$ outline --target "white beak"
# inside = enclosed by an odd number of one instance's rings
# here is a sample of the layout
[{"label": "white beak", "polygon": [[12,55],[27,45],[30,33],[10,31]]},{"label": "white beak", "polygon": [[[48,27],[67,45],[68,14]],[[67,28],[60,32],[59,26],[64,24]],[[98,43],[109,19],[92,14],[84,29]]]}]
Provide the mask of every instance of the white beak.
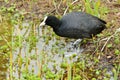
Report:
[{"label": "white beak", "polygon": [[49,17],[46,16],[43,21],[39,26],[40,27],[44,26],[45,25],[47,24],[45,23],[47,18]]},{"label": "white beak", "polygon": [[45,24],[44,20],[39,26],[40,27],[44,26]]}]

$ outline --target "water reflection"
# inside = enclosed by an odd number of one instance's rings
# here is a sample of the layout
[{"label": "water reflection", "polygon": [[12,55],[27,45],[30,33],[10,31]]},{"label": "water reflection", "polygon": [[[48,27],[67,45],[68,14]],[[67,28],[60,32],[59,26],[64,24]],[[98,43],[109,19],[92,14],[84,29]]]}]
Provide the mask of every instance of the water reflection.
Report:
[{"label": "water reflection", "polygon": [[[23,23],[22,26],[23,27],[21,30],[19,25],[15,25],[14,28],[14,32],[13,37],[15,38],[13,42],[14,43],[20,43],[16,48],[16,45],[12,54],[13,58],[12,63],[13,64],[12,68],[13,72],[12,71],[13,77],[12,75],[13,79],[23,79],[23,78],[25,74],[23,73],[27,72],[30,73],[41,76],[42,80],[46,80],[43,72],[41,72],[42,69],[46,67],[47,68],[51,71],[56,74],[58,74],[63,71],[66,71],[62,68],[61,67],[61,63],[65,62],[66,63],[68,64],[76,62],[81,54],[81,53],[85,50],[79,47],[76,49],[72,48],[71,45],[75,40],[68,39],[64,38],[61,38],[55,35],[49,27],[41,28],[39,28],[40,33],[39,34],[39,38],[37,35],[38,35],[37,30],[38,30],[36,26],[32,26],[28,23]],[[0,80],[5,79],[7,75],[8,80],[10,77],[10,70],[7,68],[10,61],[9,60],[9,56],[5,55],[11,50],[8,49],[8,45],[6,43],[5,39],[9,41],[10,41],[8,37],[8,39],[5,38],[5,36],[1,36],[2,40],[0,40],[0,64],[1,62],[0,69]],[[36,42],[34,42],[35,38],[33,35],[30,39],[29,36],[34,33],[30,33],[33,32],[36,34],[35,36],[37,37],[38,41]],[[16,42],[16,37],[20,37],[19,38],[18,42]],[[2,47],[6,45],[7,45],[7,48],[4,48]],[[74,56],[72,59],[69,57],[73,56],[74,54]],[[36,46],[33,46],[34,45]]]},{"label": "water reflection", "polygon": [[[53,34],[51,29],[51,32],[48,28],[44,28],[44,31],[43,28],[39,28],[39,35],[37,43],[36,41],[36,46],[31,49],[33,50],[30,50],[30,43],[32,43],[25,40],[25,39],[29,37],[30,31],[32,31],[32,26],[31,26],[27,23],[23,23],[23,27],[27,27],[21,30],[20,31],[19,26],[15,26],[14,35],[14,36],[19,35],[23,35],[21,36],[25,35],[24,36],[23,40],[24,39],[21,44],[22,46],[21,50],[18,46],[18,49],[17,47],[13,54],[14,64],[15,64],[14,68],[14,72],[13,72],[16,78],[21,78],[22,76],[22,71],[26,69],[26,61],[28,61],[28,65],[27,67],[28,71],[33,73],[37,75],[40,73],[40,69],[45,66],[47,67],[53,72],[57,74],[58,73],[62,70],[60,66],[61,64],[64,60],[66,58],[68,62],[70,62],[69,57],[73,55],[74,54],[76,54],[76,57],[73,58],[72,62],[76,61],[78,57],[83,50],[84,49],[80,49],[76,51],[76,49],[70,50],[71,40],[69,40],[66,44],[66,40],[63,38],[59,38],[57,39]],[[23,63],[21,65],[23,66],[19,67],[19,65],[14,61],[18,61],[18,60],[20,56],[22,60],[23,58]],[[35,28],[36,33],[38,30],[38,28]],[[42,75],[43,79],[44,80],[44,75]]]}]

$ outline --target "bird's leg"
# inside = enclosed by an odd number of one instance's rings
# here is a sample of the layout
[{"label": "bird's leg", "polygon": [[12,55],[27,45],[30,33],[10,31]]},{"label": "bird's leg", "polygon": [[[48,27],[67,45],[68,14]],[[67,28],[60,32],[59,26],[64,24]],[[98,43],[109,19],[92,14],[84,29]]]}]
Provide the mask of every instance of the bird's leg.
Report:
[{"label": "bird's leg", "polygon": [[70,47],[70,49],[75,51],[78,52],[80,48],[80,46],[78,44],[83,40],[81,39],[77,39],[75,42],[74,41]]},{"label": "bird's leg", "polygon": [[81,39],[77,39],[72,45],[73,48],[77,50],[79,48],[78,44],[83,40]]},{"label": "bird's leg", "polygon": [[81,39],[77,39],[73,44],[73,46],[75,46],[83,40]]}]

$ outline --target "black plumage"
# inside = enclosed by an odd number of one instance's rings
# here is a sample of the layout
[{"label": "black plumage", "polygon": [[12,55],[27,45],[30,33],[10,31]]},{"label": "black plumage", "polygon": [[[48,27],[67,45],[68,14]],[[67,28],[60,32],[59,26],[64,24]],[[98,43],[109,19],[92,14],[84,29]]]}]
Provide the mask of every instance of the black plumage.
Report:
[{"label": "black plumage", "polygon": [[60,20],[54,16],[49,16],[45,18],[47,19],[43,19],[45,20],[40,24],[40,26],[44,26],[43,25],[44,22],[44,25],[48,25],[52,27],[54,31],[58,36],[72,38],[79,39],[88,38],[92,38],[92,36],[95,36],[97,34],[102,33],[100,32],[106,28],[105,24],[107,23],[105,21],[99,18],[87,13],[83,12],[72,12],[70,13],[69,13],[63,16]]}]

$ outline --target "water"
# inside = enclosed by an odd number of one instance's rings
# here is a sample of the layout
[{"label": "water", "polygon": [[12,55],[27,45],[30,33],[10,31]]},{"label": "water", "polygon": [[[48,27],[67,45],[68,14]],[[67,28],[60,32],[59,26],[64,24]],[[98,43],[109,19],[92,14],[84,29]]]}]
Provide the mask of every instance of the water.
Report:
[{"label": "water", "polygon": [[[29,59],[28,71],[33,73],[37,75],[38,73],[39,75],[39,70],[41,66],[42,64],[42,66],[47,65],[47,66],[52,72],[56,72],[58,73],[62,70],[60,66],[61,64],[64,60],[66,58],[69,64],[72,60],[72,62],[77,61],[78,56],[80,56],[80,53],[84,50],[82,49],[73,49],[71,48],[70,50],[71,42],[72,44],[74,40],[72,40],[72,43],[70,39],[67,43],[64,38],[59,38],[62,40],[56,39],[57,38],[51,35],[55,33],[49,33],[50,31],[46,28],[45,27],[43,31],[43,28],[39,28],[39,34],[37,33],[38,29],[36,26],[35,31],[36,31],[38,40],[36,43],[36,46],[31,49],[31,51],[29,51],[30,47],[30,42],[26,41],[25,39],[29,37],[30,31],[32,31],[32,27],[27,23],[23,23],[23,27],[27,27],[20,30],[18,25],[15,26],[14,31],[14,36],[18,36],[16,35],[23,36],[24,34],[24,39],[21,45],[23,46],[21,47],[16,48],[13,54],[13,61],[15,66],[13,66],[14,71],[13,73],[15,76],[15,78],[20,78],[24,77],[22,75],[22,70],[25,70],[26,64],[25,66],[26,62],[26,59]],[[16,61],[20,60],[19,59],[19,57],[20,57],[24,60],[21,67],[19,67],[19,65]],[[75,57],[71,60],[69,60],[69,57],[73,55],[76,55],[76,57]],[[49,39],[46,45],[46,41],[48,38],[46,37],[51,37],[50,40]],[[48,32],[50,36],[47,36]],[[43,35],[44,33],[45,37],[43,37]],[[54,65],[57,65],[55,68]],[[43,63],[43,64],[40,63],[44,62]],[[36,57],[34,58],[31,57]],[[39,35],[38,37],[37,35]],[[59,44],[56,44],[57,43]],[[43,77],[44,79],[44,76]]]},{"label": "water", "polygon": [[[36,75],[40,74],[40,70],[46,67],[53,72],[53,73],[58,74],[62,71],[64,71],[61,67],[61,63],[66,62],[66,64],[70,64],[76,62],[81,54],[84,50],[82,47],[74,48],[71,46],[72,44],[75,40],[73,39],[68,39],[59,37],[55,35],[49,27],[41,28],[39,28],[39,35],[38,33],[38,29],[36,25],[35,28],[32,28],[32,26],[26,22],[21,25],[25,28],[21,29],[20,29],[18,25],[15,25],[14,28],[14,32],[13,36],[15,37],[20,36],[18,37],[23,36],[22,40],[21,40],[16,43],[20,43],[21,46],[19,46],[15,47],[15,48],[12,54],[13,54],[13,67],[12,65],[13,73],[12,71],[14,79],[23,79],[25,72],[27,72],[32,73]],[[11,79],[9,77],[10,75],[10,71],[8,67],[9,63],[9,56],[7,57],[3,57],[4,54],[5,56],[5,52],[1,50],[0,57],[1,58],[0,63],[1,63],[0,68],[0,80],[2,79],[4,80],[7,76],[7,79]],[[34,36],[33,38],[29,38],[32,31],[34,31],[38,40],[37,42],[34,42]],[[113,80],[113,74],[111,71],[107,71],[109,72],[107,73],[111,75],[111,78],[109,79]],[[42,80],[46,80],[44,75],[41,75],[42,79]],[[1,41],[1,46],[2,44],[4,45],[3,41]],[[31,45],[35,45],[35,46],[31,48]],[[73,56],[74,54],[74,56],[72,59],[69,57]],[[13,42],[14,44],[15,42],[15,38]]]}]

